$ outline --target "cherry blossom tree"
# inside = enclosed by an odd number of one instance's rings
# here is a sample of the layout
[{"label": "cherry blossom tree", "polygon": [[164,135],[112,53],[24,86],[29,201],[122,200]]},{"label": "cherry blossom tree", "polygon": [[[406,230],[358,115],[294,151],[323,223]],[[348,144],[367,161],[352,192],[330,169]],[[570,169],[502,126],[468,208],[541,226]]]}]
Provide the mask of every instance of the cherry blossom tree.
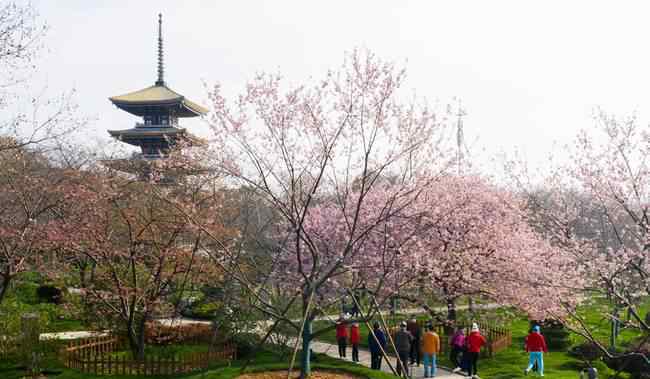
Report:
[{"label": "cherry blossom tree", "polygon": [[0,151],[0,302],[2,302],[13,279],[25,271],[36,270],[46,273],[55,271],[58,266],[56,256],[51,252],[47,243],[47,237],[55,222],[60,219],[68,197],[67,191],[74,182],[75,175],[71,175],[67,170],[55,166],[42,154],[23,148]]},{"label": "cherry blossom tree", "polygon": [[[526,195],[534,223],[555,245],[571,253],[576,266],[581,268],[587,280],[581,293],[585,296],[607,298],[612,305],[606,313],[613,323],[611,345],[615,344],[616,331],[620,325],[645,331],[650,330],[638,308],[639,299],[650,295],[650,263],[648,259],[648,182],[650,178],[648,167],[649,140],[647,127],[641,127],[634,116],[623,120],[600,111],[595,119],[597,125],[581,132],[567,151],[569,156],[568,163],[552,165],[550,174],[542,181],[529,174],[524,165],[511,163],[509,169],[519,190]],[[618,356],[596,339],[588,323],[574,310],[567,307],[569,314],[562,320],[571,330],[596,344],[607,357],[615,361],[626,357]],[[627,311],[631,317],[629,321],[623,321],[622,311]]]},{"label": "cherry blossom tree", "polygon": [[[153,182],[132,181],[109,171],[96,173],[72,189],[65,216],[48,236],[49,243],[63,250],[69,255],[91,261],[94,267],[94,274],[87,281],[85,291],[87,299],[98,319],[109,322],[111,327],[124,332],[135,358],[144,360],[145,344],[145,331],[148,322],[158,315],[174,312],[174,300],[183,297],[183,292],[220,275],[205,261],[210,251],[221,248],[205,241],[207,231],[225,241],[236,238],[236,231],[225,226],[216,215],[223,213],[222,196],[212,181],[187,181],[166,185]],[[196,220],[201,220],[201,230],[196,225]]]},{"label": "cherry blossom tree", "polygon": [[412,205],[411,218],[417,220],[413,233],[416,237],[410,239],[406,251],[412,268],[419,276],[410,289],[405,291],[409,299],[425,306],[426,297],[419,295],[422,289],[435,298],[446,301],[448,308],[447,321],[455,321],[455,302],[460,296],[479,295],[501,304],[520,308],[536,319],[564,309],[557,301],[558,297],[575,304],[577,296],[572,296],[581,276],[566,264],[572,263],[572,256],[552,246],[530,226],[523,201],[508,191],[499,188],[476,176],[445,176],[430,185]]},{"label": "cherry blossom tree", "polygon": [[[406,101],[399,91],[405,79],[405,72],[365,51],[353,51],[340,69],[331,71],[321,80],[311,84],[288,86],[280,75],[261,74],[248,84],[244,92],[231,103],[226,100],[219,85],[211,93],[213,109],[211,124],[215,132],[216,149],[221,159],[212,166],[226,173],[234,185],[246,185],[255,191],[280,218],[275,247],[267,253],[273,257],[271,278],[260,281],[269,285],[261,286],[241,280],[251,291],[258,309],[269,316],[293,326],[302,336],[302,377],[310,375],[309,350],[312,339],[322,331],[312,331],[312,321],[328,305],[323,301],[342,295],[337,290],[350,289],[365,267],[375,269],[385,250],[397,250],[388,244],[370,246],[367,241],[383,234],[405,206],[416,198],[425,183],[416,180],[419,174],[426,173],[432,178],[446,167],[448,162],[442,158],[443,119],[436,116],[431,107],[420,100]],[[270,283],[280,283],[292,288],[286,296],[298,298],[304,323],[294,323],[283,309],[268,302]],[[328,239],[332,232],[338,240]],[[318,226],[335,229],[322,230]]]}]

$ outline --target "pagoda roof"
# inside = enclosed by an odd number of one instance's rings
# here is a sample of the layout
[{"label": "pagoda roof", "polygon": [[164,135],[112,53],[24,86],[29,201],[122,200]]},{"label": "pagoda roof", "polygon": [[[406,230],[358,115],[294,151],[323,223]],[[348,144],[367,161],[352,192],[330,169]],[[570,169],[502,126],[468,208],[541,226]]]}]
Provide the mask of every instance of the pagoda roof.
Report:
[{"label": "pagoda roof", "polygon": [[183,138],[195,145],[201,145],[205,143],[204,140],[187,132],[185,128],[167,127],[135,127],[135,128],[120,130],[108,130],[108,132],[112,137],[135,146],[140,146],[140,139],[164,139],[168,136],[175,138]]},{"label": "pagoda roof", "polygon": [[169,107],[176,108],[174,114],[178,117],[193,117],[206,114],[209,111],[204,107],[186,98],[182,95],[172,90],[163,83],[159,83],[144,89],[109,98],[111,102],[121,109],[138,116],[144,116],[147,112],[147,108],[154,107]]}]

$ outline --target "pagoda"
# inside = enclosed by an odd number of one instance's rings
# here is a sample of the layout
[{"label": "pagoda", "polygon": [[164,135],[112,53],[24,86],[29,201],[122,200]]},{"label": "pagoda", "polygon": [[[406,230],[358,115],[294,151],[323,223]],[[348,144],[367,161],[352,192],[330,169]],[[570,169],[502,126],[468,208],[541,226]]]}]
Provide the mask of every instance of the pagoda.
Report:
[{"label": "pagoda", "polygon": [[112,103],[122,110],[142,118],[142,122],[137,122],[133,128],[120,130],[108,130],[109,134],[116,139],[134,146],[140,147],[141,153],[133,156],[140,163],[133,165],[135,159],[131,159],[128,165],[113,161],[113,166],[123,167],[123,171],[141,170],[144,162],[165,158],[176,143],[181,140],[185,141],[191,145],[201,143],[201,139],[194,136],[178,125],[178,118],[195,117],[207,114],[207,109],[191,101],[168,87],[164,79],[162,21],[162,15],[159,13],[158,26],[158,54],[157,79],[154,85],[140,90],[109,98]]}]

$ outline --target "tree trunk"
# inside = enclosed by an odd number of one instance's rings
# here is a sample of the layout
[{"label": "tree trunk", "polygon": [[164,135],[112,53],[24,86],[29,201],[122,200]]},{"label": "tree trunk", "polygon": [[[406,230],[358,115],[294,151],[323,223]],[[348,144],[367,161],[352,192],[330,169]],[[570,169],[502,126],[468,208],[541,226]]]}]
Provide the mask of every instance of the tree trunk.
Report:
[{"label": "tree trunk", "polygon": [[143,361],[145,356],[145,322],[146,318],[144,317],[140,320],[133,320],[129,322],[129,325],[127,325],[127,331],[129,342],[129,346],[131,350],[132,354],[135,359],[139,361]]},{"label": "tree trunk", "polygon": [[78,263],[77,266],[79,271],[80,287],[82,288],[86,288],[87,286],[87,266],[89,265],[82,263]]},{"label": "tree trunk", "polygon": [[2,280],[0,284],[0,303],[1,305],[5,297],[9,287],[11,279],[11,276],[4,274],[2,278]]},{"label": "tree trunk", "polygon": [[301,371],[300,378],[305,379],[309,377],[311,373],[311,353],[312,327],[312,320],[308,317],[305,321],[305,323],[302,335],[302,341],[301,364]]},{"label": "tree trunk", "polygon": [[617,339],[619,332],[619,309],[616,307],[613,312],[613,316],[611,321],[610,342],[610,349],[612,352],[616,351],[616,347]]},{"label": "tree trunk", "polygon": [[455,323],[457,319],[457,317],[455,299],[451,298],[447,300],[447,320],[451,323]]},{"label": "tree trunk", "polygon": [[137,331],[138,335],[138,352],[137,359],[141,361],[144,361],[145,355],[145,328],[146,328],[145,324],[147,317],[143,317],[140,321],[140,323],[139,327]]}]

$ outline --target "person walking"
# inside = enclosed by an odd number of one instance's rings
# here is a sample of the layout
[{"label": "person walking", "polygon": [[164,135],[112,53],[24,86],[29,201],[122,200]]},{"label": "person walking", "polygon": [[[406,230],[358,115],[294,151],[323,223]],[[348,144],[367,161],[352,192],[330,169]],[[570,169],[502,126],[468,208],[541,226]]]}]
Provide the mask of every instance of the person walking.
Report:
[{"label": "person walking", "polygon": [[526,352],[529,352],[529,363],[527,367],[524,371],[524,374],[527,375],[536,363],[540,376],[544,376],[543,353],[548,351],[545,339],[540,332],[540,327],[536,324],[529,335],[525,339],[525,348]]},{"label": "person walking", "polygon": [[341,315],[336,325],[336,338],[338,343],[339,353],[340,358],[346,358],[347,343],[348,335],[347,327],[344,315]]},{"label": "person walking", "polygon": [[580,379],[598,379],[598,372],[596,368],[590,366],[584,369],[580,372]]},{"label": "person walking", "polygon": [[457,327],[455,332],[451,338],[450,343],[450,361],[456,366],[453,370],[454,373],[461,371],[461,359],[465,349],[465,338],[464,329],[461,327]]},{"label": "person walking", "polygon": [[423,355],[424,373],[424,378],[430,378],[436,376],[437,366],[437,356],[440,351],[440,339],[437,333],[435,333],[433,329],[433,325],[429,324],[427,327],[427,332],[423,336],[423,347],[422,351]]},{"label": "person walking", "polygon": [[350,342],[352,346],[352,362],[359,362],[359,352],[360,334],[360,330],[359,325],[356,321],[351,325],[350,332]]},{"label": "person walking", "polygon": [[408,332],[407,327],[407,323],[402,320],[399,330],[396,332],[394,340],[395,346],[397,350],[398,355],[397,360],[397,372],[398,376],[401,376],[403,371],[408,377],[408,362],[411,349],[411,345],[413,340],[413,336]]},{"label": "person walking", "polygon": [[407,330],[412,334],[413,340],[411,344],[410,355],[410,365],[416,364],[419,368],[420,362],[420,354],[421,334],[421,329],[417,322],[415,318],[412,318],[407,325]]},{"label": "person walking", "polygon": [[385,351],[386,343],[386,337],[383,331],[382,331],[378,322],[373,323],[373,331],[368,336],[368,344],[371,356],[371,369],[380,370],[382,361],[383,353],[382,351]]},{"label": "person walking", "polygon": [[474,379],[480,379],[477,372],[477,367],[479,356],[480,351],[483,345],[485,345],[487,341],[484,336],[482,336],[476,323],[473,323],[471,331],[467,339],[467,351],[469,362],[468,376]]}]

